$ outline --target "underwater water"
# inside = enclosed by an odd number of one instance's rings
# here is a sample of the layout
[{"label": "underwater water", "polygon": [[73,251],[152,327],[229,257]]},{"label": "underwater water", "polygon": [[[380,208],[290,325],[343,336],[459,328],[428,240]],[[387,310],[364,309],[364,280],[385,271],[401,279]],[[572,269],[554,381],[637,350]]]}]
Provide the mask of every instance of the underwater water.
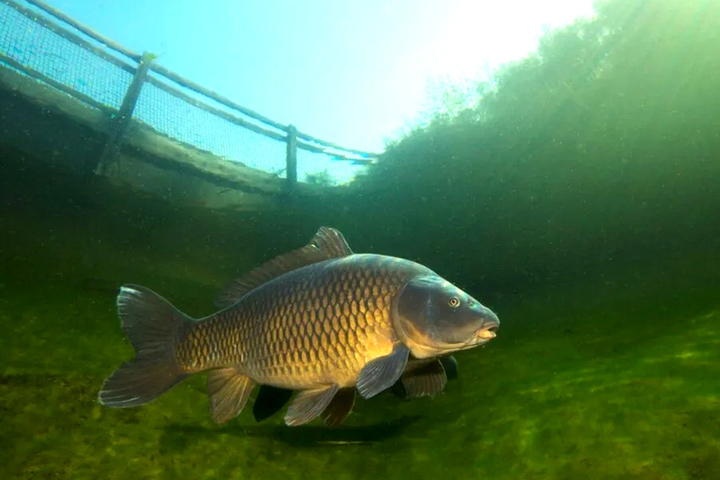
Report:
[{"label": "underwater water", "polygon": [[[713,480],[720,478],[720,138],[720,3],[704,0],[602,2],[597,18],[542,37],[538,53],[499,72],[478,106],[416,130],[389,146],[380,163],[348,188],[328,189],[318,197],[287,198],[280,208],[239,211],[173,201],[84,171],[87,161],[60,161],[9,135],[0,136],[0,479],[239,479],[372,478]],[[148,405],[125,409],[108,409],[96,400],[104,379],[134,353],[120,327],[115,303],[120,285],[132,283],[149,287],[195,318],[213,313],[215,296],[229,281],[279,254],[304,245],[323,224],[341,230],[353,251],[394,255],[422,263],[468,292],[500,316],[498,336],[484,346],[456,353],[460,373],[440,395],[403,401],[388,392],[358,403],[342,427],[328,428],[318,420],[302,427],[286,427],[281,412],[258,424],[248,407],[224,426],[212,423],[204,373],[193,376]],[[0,123],[0,132],[55,131],[89,158],[100,143],[62,126],[64,119],[0,90],[0,119],[25,122],[14,130]]]},{"label": "underwater water", "polygon": [[[4,150],[1,226],[2,279],[0,283],[0,410],[2,417],[0,460],[4,478],[372,478],[430,478],[444,475],[456,478],[523,479],[594,478],[663,479],[717,478],[720,473],[720,307],[717,244],[698,244],[696,249],[671,255],[653,264],[622,264],[566,282],[502,295],[467,289],[498,313],[502,322],[498,337],[483,347],[458,353],[459,379],[449,382],[443,395],[404,402],[389,394],[357,402],[355,411],[340,428],[327,428],[319,421],[303,427],[285,427],[281,413],[258,425],[248,409],[223,427],[212,423],[202,374],[190,379],[149,405],[128,409],[107,409],[95,400],[103,379],[133,352],[119,328],[114,302],[118,285],[131,282],[150,286],[191,315],[210,314],[215,294],[231,277],[280,252],[307,241],[317,227],[313,215],[244,214],[218,218],[201,210],[186,210],[114,189],[99,180],[84,180],[14,151]],[[356,226],[345,234],[356,251],[370,251],[374,228]],[[400,238],[393,248],[401,253],[407,241],[433,243],[433,237]],[[454,265],[432,265],[452,280]]]}]

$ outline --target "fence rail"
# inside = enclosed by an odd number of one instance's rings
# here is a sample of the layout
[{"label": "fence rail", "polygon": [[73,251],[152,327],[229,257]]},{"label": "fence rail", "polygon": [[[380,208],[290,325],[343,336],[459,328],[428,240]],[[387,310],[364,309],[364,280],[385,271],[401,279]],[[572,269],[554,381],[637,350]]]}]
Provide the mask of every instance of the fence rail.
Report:
[{"label": "fence rail", "polygon": [[[58,75],[41,71],[20,58],[14,58],[10,50],[18,50],[23,45],[11,45],[13,40],[7,41],[6,53],[0,44],[0,60],[10,67],[47,84],[103,112],[108,116],[110,128],[102,157],[98,159],[97,171],[101,171],[116,159],[123,140],[123,136],[133,119],[144,122],[154,128],[153,121],[138,117],[135,112],[143,87],[149,85],[180,102],[185,105],[258,135],[285,144],[285,155],[283,169],[263,167],[258,169],[270,170],[279,175],[284,169],[287,186],[292,187],[298,180],[298,149],[309,153],[323,155],[333,161],[339,160],[356,166],[363,166],[373,162],[378,156],[374,153],[343,147],[299,131],[292,125],[284,125],[240,105],[225,97],[180,76],[155,63],[154,56],[148,53],[138,54],[110,40],[51,6],[39,0],[24,0],[25,6],[15,0],[0,0],[4,4],[30,21],[112,65],[131,79],[123,91],[121,105],[111,105],[91,93],[83,92],[74,86],[53,77]],[[203,142],[188,141],[176,132],[168,135],[199,148],[207,149],[207,145],[196,145]],[[207,102],[208,99],[220,105],[214,106]],[[245,158],[232,159],[245,163]],[[159,120],[155,118],[155,124],[164,123]],[[53,55],[63,56],[61,51]],[[144,104],[151,103],[147,98]]]}]

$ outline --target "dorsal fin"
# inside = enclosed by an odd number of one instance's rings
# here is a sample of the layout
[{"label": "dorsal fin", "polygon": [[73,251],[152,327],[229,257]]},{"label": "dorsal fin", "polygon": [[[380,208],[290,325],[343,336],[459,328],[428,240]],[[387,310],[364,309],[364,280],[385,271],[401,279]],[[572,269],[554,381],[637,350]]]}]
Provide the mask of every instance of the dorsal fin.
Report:
[{"label": "dorsal fin", "polygon": [[298,268],[329,259],[343,257],[353,254],[343,235],[338,230],[328,227],[320,227],[309,243],[302,248],[280,255],[231,282],[218,296],[215,303],[216,308],[224,308],[234,303],[251,290],[268,281]]}]

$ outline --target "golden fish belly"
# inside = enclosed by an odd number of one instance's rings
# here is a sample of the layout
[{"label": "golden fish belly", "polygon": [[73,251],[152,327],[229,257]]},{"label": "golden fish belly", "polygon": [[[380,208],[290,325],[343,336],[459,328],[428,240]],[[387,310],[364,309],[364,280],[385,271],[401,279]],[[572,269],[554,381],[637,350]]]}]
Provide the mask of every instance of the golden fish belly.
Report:
[{"label": "golden fish belly", "polygon": [[[293,389],[307,389],[332,384],[342,387],[354,386],[362,368],[372,359],[390,354],[393,348],[393,333],[382,329],[334,330],[330,327],[326,333],[321,327],[318,334],[310,325],[311,332],[302,333],[297,337],[284,337],[281,332],[277,333],[278,338],[257,346],[249,351],[242,369],[246,374],[260,383]],[[332,322],[326,322],[318,325],[325,326]]]},{"label": "golden fish belly", "polygon": [[252,291],[236,304],[193,326],[178,347],[177,358],[189,373],[224,366],[233,366],[259,383],[294,389],[307,389],[330,384],[346,387],[354,385],[361,370],[370,360],[390,354],[398,340],[393,330],[390,317],[391,299],[415,271],[396,267],[397,260],[390,257],[370,256],[354,264],[340,259],[312,266],[271,281]]}]

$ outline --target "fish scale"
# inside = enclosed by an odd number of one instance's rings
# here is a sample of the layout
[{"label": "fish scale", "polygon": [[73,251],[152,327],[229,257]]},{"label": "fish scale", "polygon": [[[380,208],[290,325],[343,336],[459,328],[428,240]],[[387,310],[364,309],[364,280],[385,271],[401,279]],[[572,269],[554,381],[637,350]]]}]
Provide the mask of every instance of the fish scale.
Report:
[{"label": "fish scale", "polygon": [[296,278],[284,278],[283,282],[269,282],[251,291],[238,303],[217,314],[214,318],[192,325],[186,337],[179,342],[176,352],[179,363],[190,373],[228,364],[238,365],[239,370],[259,382],[281,387],[308,388],[334,383],[343,386],[352,384],[368,359],[388,354],[397,340],[390,324],[388,306],[391,298],[410,277],[425,267],[398,259],[375,255],[359,255],[353,262],[335,259],[308,266],[291,273]]}]

